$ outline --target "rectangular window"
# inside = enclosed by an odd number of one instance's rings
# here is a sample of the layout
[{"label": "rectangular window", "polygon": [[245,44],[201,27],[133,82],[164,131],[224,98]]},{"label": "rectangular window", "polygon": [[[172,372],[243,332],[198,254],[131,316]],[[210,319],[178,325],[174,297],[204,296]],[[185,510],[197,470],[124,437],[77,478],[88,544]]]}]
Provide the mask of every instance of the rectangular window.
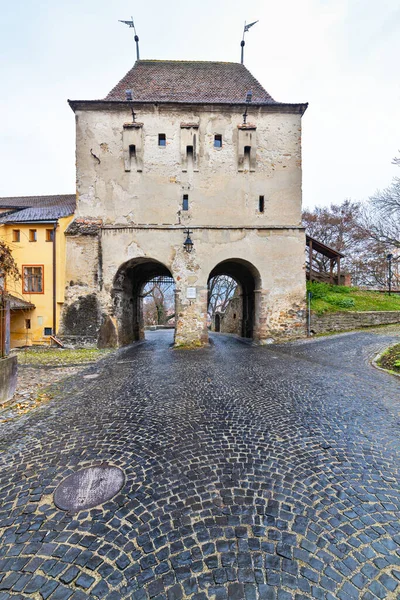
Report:
[{"label": "rectangular window", "polygon": [[217,133],[214,137],[214,147],[217,148],[221,148],[222,146],[222,135],[218,134]]},{"label": "rectangular window", "polygon": [[36,242],[37,240],[37,230],[35,229],[30,229],[29,232],[29,241],[32,242]]},{"label": "rectangular window", "polygon": [[48,242],[52,242],[54,239],[54,229],[46,229],[46,241]]},{"label": "rectangular window", "polygon": [[52,328],[50,327],[45,327],[44,330],[44,335],[47,336],[51,336],[52,334]]},{"label": "rectangular window", "polygon": [[23,293],[44,293],[43,274],[44,269],[43,266],[23,266],[22,270],[23,272]]},{"label": "rectangular window", "polygon": [[264,196],[259,195],[259,212],[262,213],[264,212]]},{"label": "rectangular window", "polygon": [[25,328],[27,329],[31,329],[31,320],[29,319],[25,319]]},{"label": "rectangular window", "polygon": [[13,230],[12,234],[12,238],[13,242],[20,242],[20,230]]},{"label": "rectangular window", "polygon": [[187,194],[183,195],[183,202],[182,209],[186,211],[189,210],[189,199]]},{"label": "rectangular window", "polygon": [[244,149],[244,166],[245,170],[249,170],[250,168],[250,163],[251,147],[249,146],[245,146]]},{"label": "rectangular window", "polygon": [[158,137],[158,145],[164,147],[166,146],[166,135],[164,134],[159,134]]}]

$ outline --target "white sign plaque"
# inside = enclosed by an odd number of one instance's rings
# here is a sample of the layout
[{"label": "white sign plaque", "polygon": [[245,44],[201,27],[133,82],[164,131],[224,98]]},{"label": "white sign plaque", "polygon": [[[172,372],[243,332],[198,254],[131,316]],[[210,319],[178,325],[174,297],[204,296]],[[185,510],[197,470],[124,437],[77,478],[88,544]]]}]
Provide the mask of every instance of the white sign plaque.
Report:
[{"label": "white sign plaque", "polygon": [[196,288],[194,287],[187,287],[187,299],[196,299]]}]

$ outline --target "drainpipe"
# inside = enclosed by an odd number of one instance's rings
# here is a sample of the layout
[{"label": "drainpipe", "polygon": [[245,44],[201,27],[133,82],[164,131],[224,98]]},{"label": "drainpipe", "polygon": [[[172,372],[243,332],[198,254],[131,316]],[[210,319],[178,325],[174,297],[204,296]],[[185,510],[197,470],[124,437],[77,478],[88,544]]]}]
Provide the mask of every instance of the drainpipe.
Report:
[{"label": "drainpipe", "polygon": [[57,306],[56,297],[56,289],[57,291],[56,284],[56,234],[57,222],[55,222],[53,226],[53,283],[53,335],[56,335],[56,310]]}]

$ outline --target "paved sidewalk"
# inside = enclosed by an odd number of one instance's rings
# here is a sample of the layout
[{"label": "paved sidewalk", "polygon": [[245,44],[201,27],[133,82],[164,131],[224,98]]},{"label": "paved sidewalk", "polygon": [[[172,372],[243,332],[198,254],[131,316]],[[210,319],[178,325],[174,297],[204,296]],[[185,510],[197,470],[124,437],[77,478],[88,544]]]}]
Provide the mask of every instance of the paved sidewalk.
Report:
[{"label": "paved sidewalk", "polygon": [[[153,600],[215,600],[392,599],[400,598],[400,501],[399,480],[400,380],[370,367],[369,359],[384,346],[398,341],[399,331],[392,328],[387,334],[384,330],[323,338],[306,342],[264,347],[249,346],[229,337],[214,335],[211,348],[188,352],[172,350],[172,332],[150,332],[148,342],[125,349],[88,368],[85,374],[65,380],[62,397],[0,427],[0,600],[11,598],[60,600],[93,598]],[[105,463],[123,468],[127,480],[117,496],[100,506],[71,515],[54,507],[53,491],[64,478],[83,467]]]}]

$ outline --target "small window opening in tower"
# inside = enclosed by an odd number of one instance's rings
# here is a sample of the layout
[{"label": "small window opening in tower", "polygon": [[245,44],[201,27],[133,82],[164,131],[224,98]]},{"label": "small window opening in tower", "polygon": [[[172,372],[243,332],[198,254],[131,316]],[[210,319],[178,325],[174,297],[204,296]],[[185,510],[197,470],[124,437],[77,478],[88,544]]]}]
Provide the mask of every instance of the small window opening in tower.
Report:
[{"label": "small window opening in tower", "polygon": [[194,159],[194,150],[193,146],[187,146],[186,150],[187,156],[187,166],[188,170],[193,169]]},{"label": "small window opening in tower", "polygon": [[214,137],[214,147],[217,148],[221,148],[222,146],[222,135],[218,134],[217,133]]},{"label": "small window opening in tower", "polygon": [[250,159],[251,147],[249,146],[245,146],[244,149],[244,170],[250,170]]},{"label": "small window opening in tower", "polygon": [[158,145],[162,147],[165,147],[166,145],[166,135],[162,133],[158,134]]},{"label": "small window opening in tower", "polygon": [[185,211],[189,210],[189,196],[186,194],[184,194],[183,197],[182,209]]},{"label": "small window opening in tower", "polygon": [[265,196],[261,195],[259,197],[259,212],[262,213],[264,212],[264,197]]}]

